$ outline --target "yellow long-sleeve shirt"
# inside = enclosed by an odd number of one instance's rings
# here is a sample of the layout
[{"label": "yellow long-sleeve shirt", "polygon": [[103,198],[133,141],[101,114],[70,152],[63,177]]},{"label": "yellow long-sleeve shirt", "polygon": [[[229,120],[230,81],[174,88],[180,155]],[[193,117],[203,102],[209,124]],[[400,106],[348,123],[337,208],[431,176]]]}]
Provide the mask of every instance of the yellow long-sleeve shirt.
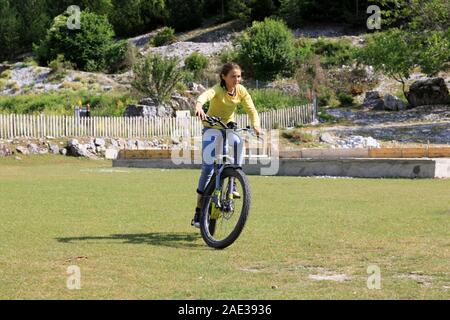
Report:
[{"label": "yellow long-sleeve shirt", "polygon": [[[203,106],[206,102],[210,102],[209,111],[208,109],[207,115],[214,117],[220,117],[225,124],[231,121],[234,121],[235,110],[238,104],[241,103],[245,112],[249,115],[250,121],[253,127],[261,127],[258,114],[251,97],[245,87],[239,84],[236,87],[236,95],[233,97],[227,94],[226,90],[218,84],[202,93],[197,99],[197,103],[201,103]],[[204,126],[209,128],[213,127],[206,122],[204,122]],[[221,126],[217,125],[213,128],[221,128]]]}]

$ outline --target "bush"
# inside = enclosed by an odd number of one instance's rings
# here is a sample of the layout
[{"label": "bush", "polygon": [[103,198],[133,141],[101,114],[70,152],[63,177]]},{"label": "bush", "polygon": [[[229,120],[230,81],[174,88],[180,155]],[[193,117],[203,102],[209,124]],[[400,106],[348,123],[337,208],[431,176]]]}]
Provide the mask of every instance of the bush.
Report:
[{"label": "bush", "polygon": [[0,78],[5,79],[10,79],[11,77],[12,71],[8,69],[8,70],[3,71],[0,75]]},{"label": "bush", "polygon": [[50,92],[39,94],[23,94],[15,96],[4,96],[0,97],[0,112],[27,114],[38,114],[42,112],[48,114],[69,115],[73,115],[73,107],[81,101],[83,105],[90,104],[92,109],[91,114],[94,116],[123,116],[126,105],[136,102],[132,96],[128,93],[97,93],[90,91],[79,91],[75,92],[69,91],[63,92]]},{"label": "bush", "polygon": [[226,49],[220,53],[220,60],[222,64],[225,64],[230,62],[234,62],[239,63],[239,51],[234,49]]},{"label": "bush", "polygon": [[414,57],[416,50],[413,46],[410,37],[403,31],[394,28],[384,32],[379,32],[367,37],[366,45],[358,51],[357,57],[359,62],[364,64],[373,66],[376,71],[380,71],[401,83],[403,87],[403,92],[405,92],[405,83],[416,64],[414,60]]},{"label": "bush", "polygon": [[172,8],[169,12],[167,22],[167,24],[175,28],[176,30],[181,31],[190,30],[201,26],[203,19],[202,12],[203,14],[203,0],[166,0],[166,8]]},{"label": "bush", "polygon": [[51,70],[51,71],[48,78],[49,81],[59,80],[63,78],[66,75],[67,69],[72,69],[73,67],[72,63],[68,61],[66,61],[64,55],[62,54],[58,54],[56,58],[49,63],[48,66]]},{"label": "bush", "polygon": [[[290,95],[286,94],[282,91],[277,89],[249,89],[249,93],[253,101],[258,112],[262,112],[267,111],[285,108],[303,105],[309,102],[303,97],[295,95]],[[242,107],[240,105],[237,110],[237,113],[245,113]]]},{"label": "bush", "polygon": [[317,145],[318,141],[317,137],[313,134],[309,132],[305,132],[300,128],[295,128],[297,129],[292,129],[283,131],[282,133],[282,137],[289,140],[291,142],[297,144],[304,144],[310,146],[308,147],[313,147]]},{"label": "bush", "polygon": [[140,93],[150,97],[156,101],[160,102],[164,102],[170,99],[170,97],[174,90],[176,85],[182,79],[182,72],[177,66],[178,60],[174,58],[165,58],[159,55],[150,55],[133,66],[134,78],[132,82],[132,87]]},{"label": "bush", "polygon": [[126,40],[122,40],[116,42],[109,46],[106,52],[106,61],[108,61],[108,70],[110,73],[114,73],[122,71],[127,70],[132,67],[135,61],[137,54],[137,50],[135,46],[131,43]]},{"label": "bush", "polygon": [[175,40],[175,36],[174,35],[175,31],[174,29],[169,27],[165,27],[160,31],[156,34],[152,41],[153,45],[159,47],[157,46],[162,46],[170,43],[174,41]]},{"label": "bush", "polygon": [[320,38],[312,44],[311,49],[316,55],[320,56],[322,65],[327,68],[332,66],[351,65],[355,58],[355,50],[349,41],[345,40],[339,40],[337,41]]},{"label": "bush", "polygon": [[353,97],[343,92],[342,92],[338,94],[338,99],[341,105],[341,106],[346,107],[352,106],[354,102],[354,101]]},{"label": "bush", "polygon": [[277,75],[288,76],[292,74],[295,57],[294,37],[291,32],[282,21],[267,18],[262,22],[254,22],[251,28],[247,29],[244,33],[237,37],[236,44],[240,46],[239,56],[246,70],[257,79],[262,80],[273,80]]},{"label": "bush", "polygon": [[75,64],[77,68],[88,71],[96,71],[103,70],[109,62],[106,60],[108,51],[113,44],[113,39],[114,33],[112,27],[105,16],[101,16],[88,12],[81,12],[81,28],[72,30],[67,28],[66,24],[69,16],[67,13],[56,17],[52,26],[48,31],[45,39],[40,42],[39,46],[35,46],[35,51],[40,62],[46,64],[50,61],[56,59],[58,54],[63,54],[67,60]]},{"label": "bush", "polygon": [[209,58],[199,53],[195,52],[188,56],[185,60],[185,67],[189,70],[195,75],[196,79],[200,79],[199,78],[207,67],[209,63]]}]

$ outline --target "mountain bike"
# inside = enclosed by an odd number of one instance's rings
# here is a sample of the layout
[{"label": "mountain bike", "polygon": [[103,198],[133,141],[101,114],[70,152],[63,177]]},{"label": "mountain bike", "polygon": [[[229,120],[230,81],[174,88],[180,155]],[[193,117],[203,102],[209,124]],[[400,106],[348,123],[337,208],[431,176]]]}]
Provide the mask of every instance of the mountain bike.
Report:
[{"label": "mountain bike", "polygon": [[[250,211],[251,201],[251,190],[247,177],[239,164],[230,162],[239,156],[235,153],[235,158],[228,156],[229,152],[222,152],[224,154],[214,157],[214,169],[212,177],[205,189],[202,199],[202,209],[200,221],[200,228],[202,237],[208,246],[218,249],[223,249],[234,243],[241,233],[245,225]],[[226,132],[230,132],[239,136],[238,132],[247,132],[252,134],[253,130],[248,126],[245,128],[238,128],[236,123],[232,122],[227,124],[223,123],[219,117],[213,117],[207,116],[206,121],[212,126],[219,125],[227,131],[222,131],[223,145],[228,146],[227,136]],[[220,164],[219,161],[219,157],[223,158]]]}]

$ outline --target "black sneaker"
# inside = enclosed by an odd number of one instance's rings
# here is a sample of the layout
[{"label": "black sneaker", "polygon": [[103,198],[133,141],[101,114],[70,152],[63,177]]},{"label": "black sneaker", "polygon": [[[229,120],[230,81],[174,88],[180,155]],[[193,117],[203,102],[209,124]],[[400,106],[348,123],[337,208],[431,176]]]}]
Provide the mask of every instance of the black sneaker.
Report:
[{"label": "black sneaker", "polygon": [[195,209],[195,213],[194,217],[191,222],[191,226],[193,226],[197,228],[200,228],[200,221],[201,209],[197,208]]}]

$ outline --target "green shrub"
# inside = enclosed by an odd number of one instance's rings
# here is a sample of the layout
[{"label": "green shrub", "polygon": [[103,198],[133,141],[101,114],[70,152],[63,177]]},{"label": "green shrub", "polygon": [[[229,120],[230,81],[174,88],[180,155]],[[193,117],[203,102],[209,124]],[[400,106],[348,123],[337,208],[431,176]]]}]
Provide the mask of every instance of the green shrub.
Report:
[{"label": "green shrub", "polygon": [[73,115],[73,107],[81,101],[82,105],[90,104],[92,109],[91,114],[95,116],[122,116],[125,110],[126,105],[137,102],[129,93],[98,93],[90,91],[66,91],[64,92],[50,92],[38,94],[22,94],[15,96],[0,96],[0,112],[27,114],[38,114],[42,112],[48,114],[69,115]]},{"label": "green shrub", "polygon": [[156,34],[152,41],[153,45],[157,47],[165,45],[170,43],[174,41],[175,40],[175,36],[174,35],[175,31],[174,29],[169,27],[165,27],[160,31]]},{"label": "green shrub", "polygon": [[282,133],[282,137],[296,144],[307,144],[309,145],[317,143],[318,141],[317,137],[313,134],[308,132],[304,132],[302,129],[298,128],[294,129],[292,129],[283,131]]},{"label": "green shrub", "polygon": [[105,57],[108,62],[108,68],[107,68],[110,73],[114,73],[127,70],[132,67],[135,61],[137,54],[137,50],[135,46],[126,40],[122,40],[114,43],[109,46],[106,52],[106,56]]},{"label": "green shrub", "polygon": [[174,90],[176,85],[182,78],[182,71],[177,67],[178,61],[176,58],[165,58],[159,55],[149,55],[137,63],[133,67],[134,78],[132,81],[132,87],[140,93],[146,96],[148,96],[159,102],[164,102],[170,99],[170,97]]},{"label": "green shrub", "polygon": [[10,79],[11,77],[12,72],[9,68],[8,70],[4,70],[0,75],[0,78],[5,79]]},{"label": "green shrub", "polygon": [[354,101],[353,97],[343,92],[342,92],[338,94],[338,99],[341,105],[341,106],[345,107],[352,106],[354,102]]},{"label": "green shrub", "polygon": [[193,73],[197,79],[199,78],[207,67],[209,63],[209,58],[199,53],[195,52],[188,56],[185,60],[185,67]]},{"label": "green shrub", "polygon": [[331,40],[320,38],[312,44],[312,49],[315,54],[320,56],[322,65],[325,67],[348,65],[352,64],[355,58],[355,49],[348,40]]},{"label": "green shrub", "polygon": [[221,62],[221,63],[225,64],[230,62],[234,62],[239,63],[239,51],[234,49],[230,49],[228,48],[221,52],[221,53],[219,57]]},{"label": "green shrub", "polygon": [[63,54],[67,60],[75,64],[78,69],[89,71],[97,71],[104,70],[109,63],[106,59],[108,51],[113,44],[113,40],[114,32],[106,17],[89,12],[81,12],[80,22],[82,27],[79,29],[71,29],[67,28],[67,21],[70,16],[66,13],[56,17],[52,26],[48,31],[45,39],[37,46],[35,46],[35,51],[41,63],[46,64],[50,61],[56,59],[58,54]]},{"label": "green shrub", "polygon": [[239,54],[241,62],[246,70],[255,78],[261,80],[272,80],[278,75],[287,76],[292,74],[295,57],[294,37],[292,33],[282,21],[267,18],[262,22],[253,22],[252,26],[236,38],[236,44],[240,46]]},{"label": "green shrub", "polygon": [[29,67],[34,67],[38,66],[38,62],[32,57],[28,57],[24,60],[24,64]]},{"label": "green shrub", "polygon": [[[289,95],[277,89],[248,89],[249,93],[253,101],[258,112],[262,112],[303,105],[309,102],[303,97],[295,95]],[[237,113],[245,113],[241,105],[237,109]]]},{"label": "green shrub", "polygon": [[53,81],[62,79],[66,74],[67,73],[67,69],[72,69],[73,65],[68,61],[66,61],[63,54],[58,54],[56,58],[57,59],[52,60],[48,65],[51,70],[50,75],[49,73],[48,81]]},{"label": "green shrub", "polygon": [[203,12],[203,0],[166,0],[165,2],[167,8],[172,8],[168,14],[167,24],[173,27],[179,31],[191,30],[201,26],[203,18],[202,14]]}]

